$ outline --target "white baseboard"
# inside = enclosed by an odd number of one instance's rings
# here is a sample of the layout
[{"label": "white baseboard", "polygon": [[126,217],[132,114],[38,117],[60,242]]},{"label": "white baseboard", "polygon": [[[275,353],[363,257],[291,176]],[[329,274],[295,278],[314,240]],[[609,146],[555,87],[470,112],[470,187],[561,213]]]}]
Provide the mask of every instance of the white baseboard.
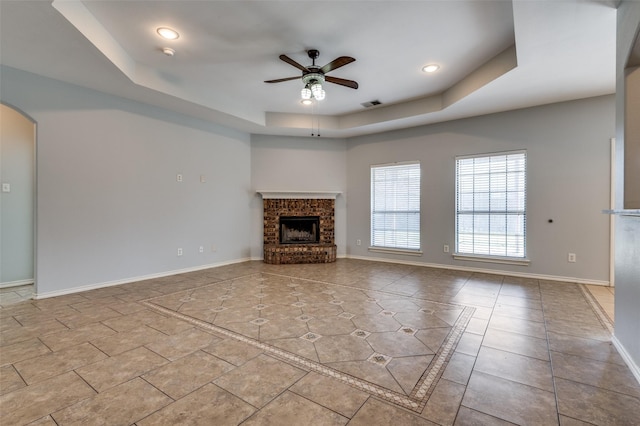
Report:
[{"label": "white baseboard", "polygon": [[33,284],[35,280],[31,279],[27,279],[25,280],[20,280],[9,282],[4,282],[0,283],[0,289],[5,288],[15,287]]},{"label": "white baseboard", "polygon": [[244,262],[255,259],[247,258],[243,258],[234,260],[199,266],[177,270],[169,271],[141,276],[127,278],[125,279],[87,285],[43,293],[34,294],[34,299],[42,299],[70,294],[107,287],[151,279],[165,277],[185,273],[198,271],[206,269]]},{"label": "white baseboard", "polygon": [[[507,271],[451,265],[427,263],[394,259],[376,258],[348,255],[342,255],[338,258],[343,258],[370,261],[374,261],[436,268],[454,270],[511,276],[556,281],[570,282],[583,284],[609,286],[609,281],[590,280],[573,277],[566,277],[536,274]],[[201,270],[249,261],[261,261],[263,257],[249,257],[240,259],[212,264],[202,265],[194,267],[135,277],[94,284],[42,293],[33,294],[35,299],[41,299],[53,297],[123,284],[150,279],[158,278]],[[33,279],[31,281],[25,284],[33,283]]]},{"label": "white baseboard", "polygon": [[617,350],[627,365],[638,382],[640,383],[640,368],[634,361],[628,353],[624,347],[614,334],[612,337],[612,342],[614,346]]},{"label": "white baseboard", "polygon": [[456,265],[439,264],[410,261],[406,261],[394,259],[386,259],[384,258],[347,255],[347,258],[360,260],[384,262],[389,263],[403,264],[413,266],[419,266],[443,269],[482,273],[536,279],[567,282],[583,284],[605,286],[609,286],[609,281],[595,280],[573,277],[556,276],[503,270],[479,268]]}]

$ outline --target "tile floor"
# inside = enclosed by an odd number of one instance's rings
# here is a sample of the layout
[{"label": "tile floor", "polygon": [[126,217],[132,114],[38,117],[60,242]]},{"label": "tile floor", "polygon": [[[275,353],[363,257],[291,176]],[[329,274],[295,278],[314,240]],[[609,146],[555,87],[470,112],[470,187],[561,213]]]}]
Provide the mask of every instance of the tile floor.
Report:
[{"label": "tile floor", "polygon": [[35,301],[27,299],[30,288],[0,290],[0,425],[40,424],[45,425],[87,424],[322,425],[383,425],[586,424],[635,425],[640,417],[640,386],[611,344],[605,294],[582,285],[344,259],[333,264],[276,266],[250,262]]},{"label": "tile floor", "polygon": [[601,309],[601,310],[606,317],[608,321],[612,324],[614,323],[614,307],[615,287],[608,287],[592,285],[587,285],[585,286],[591,295],[595,300]]}]

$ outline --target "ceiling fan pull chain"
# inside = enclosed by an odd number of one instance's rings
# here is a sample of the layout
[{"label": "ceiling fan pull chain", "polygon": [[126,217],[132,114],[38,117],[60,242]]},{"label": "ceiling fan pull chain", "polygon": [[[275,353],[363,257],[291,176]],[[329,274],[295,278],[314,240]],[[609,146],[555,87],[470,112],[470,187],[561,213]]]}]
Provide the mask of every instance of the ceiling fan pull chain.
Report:
[{"label": "ceiling fan pull chain", "polygon": [[314,125],[315,107],[315,103],[312,103],[311,110],[311,135],[312,137],[315,136],[314,131]]}]

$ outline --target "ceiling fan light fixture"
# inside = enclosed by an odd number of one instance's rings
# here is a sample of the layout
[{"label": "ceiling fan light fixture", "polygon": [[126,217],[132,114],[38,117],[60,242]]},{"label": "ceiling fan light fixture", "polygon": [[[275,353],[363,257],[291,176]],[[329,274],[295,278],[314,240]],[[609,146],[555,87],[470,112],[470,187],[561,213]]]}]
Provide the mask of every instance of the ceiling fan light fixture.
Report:
[{"label": "ceiling fan light fixture", "polygon": [[302,99],[301,101],[301,105],[302,104],[306,106],[310,105],[314,102],[310,99]]},{"label": "ceiling fan light fixture", "polygon": [[422,71],[426,73],[432,73],[436,71],[440,68],[439,65],[435,64],[428,64],[422,68]]},{"label": "ceiling fan light fixture", "polygon": [[323,100],[325,97],[325,92],[322,87],[323,86],[319,83],[315,83],[311,85],[311,91],[313,95],[314,98],[318,100]]},{"label": "ceiling fan light fixture", "polygon": [[174,40],[179,38],[179,36],[178,32],[170,28],[166,27],[160,27],[158,28],[157,29],[157,33],[162,37],[168,40]]},{"label": "ceiling fan light fixture", "polygon": [[312,96],[312,90],[307,87],[306,87],[301,90],[301,98],[304,100],[310,100]]}]

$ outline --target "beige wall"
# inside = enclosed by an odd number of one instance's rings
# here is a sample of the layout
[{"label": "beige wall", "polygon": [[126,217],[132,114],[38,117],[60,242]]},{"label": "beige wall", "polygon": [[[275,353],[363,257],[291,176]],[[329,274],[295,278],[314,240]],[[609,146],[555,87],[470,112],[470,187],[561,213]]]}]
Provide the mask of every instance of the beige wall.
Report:
[{"label": "beige wall", "polygon": [[[609,217],[601,213],[609,206],[610,188],[610,140],[614,135],[614,96],[604,96],[536,107],[349,139],[347,146],[347,190],[348,194],[347,225],[347,254],[355,257],[382,258],[413,263],[430,264],[459,268],[464,267],[491,271],[533,275],[546,278],[604,284],[609,282],[609,246],[610,232]],[[450,253],[444,253],[443,246],[455,247],[455,156],[500,152],[526,149],[527,156],[527,256],[531,261],[529,266],[509,265],[486,262],[475,262],[453,259]],[[422,173],[421,198],[421,232],[422,256],[383,254],[368,251],[370,236],[370,165],[420,160]],[[577,254],[577,263],[569,263],[566,258],[569,252]]]},{"label": "beige wall", "polygon": [[[250,190],[250,148],[249,135],[217,125],[91,90],[17,70],[4,68],[0,74],[3,100],[29,114],[37,122],[37,245],[36,284],[39,297],[53,296],[75,291],[238,261],[249,257],[250,217],[247,207],[252,197]],[[177,256],[177,248],[183,248],[183,256]],[[183,182],[177,182],[177,174],[182,174]]]}]

